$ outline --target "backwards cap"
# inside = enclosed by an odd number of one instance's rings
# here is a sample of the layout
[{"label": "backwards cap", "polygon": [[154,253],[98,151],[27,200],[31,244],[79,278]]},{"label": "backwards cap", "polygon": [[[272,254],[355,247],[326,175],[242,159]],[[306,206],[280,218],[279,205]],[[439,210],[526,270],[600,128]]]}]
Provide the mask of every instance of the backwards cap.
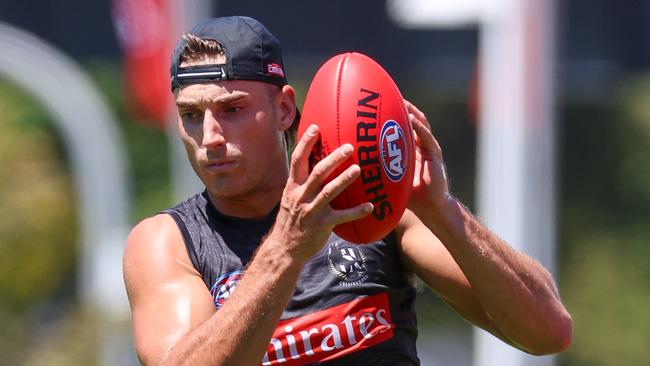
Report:
[{"label": "backwards cap", "polygon": [[183,85],[228,80],[252,80],[261,81],[281,86],[287,84],[279,41],[265,26],[253,18],[239,16],[206,19],[195,26],[189,33],[193,34],[202,39],[216,41],[223,47],[226,57],[226,64],[216,64],[180,67],[182,53],[188,44],[182,37],[177,44],[174,51],[170,70],[172,91]]}]

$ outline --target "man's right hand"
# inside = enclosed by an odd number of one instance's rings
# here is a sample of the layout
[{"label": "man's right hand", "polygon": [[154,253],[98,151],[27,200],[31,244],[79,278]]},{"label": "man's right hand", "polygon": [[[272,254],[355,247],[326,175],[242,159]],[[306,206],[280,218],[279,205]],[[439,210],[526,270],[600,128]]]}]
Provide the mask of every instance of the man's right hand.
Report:
[{"label": "man's right hand", "polygon": [[309,156],[319,137],[318,125],[311,125],[296,146],[291,158],[289,177],[282,196],[280,209],[275,224],[269,236],[272,241],[284,245],[288,253],[301,263],[312,257],[323,245],[336,225],[365,217],[372,211],[373,205],[368,202],[351,208],[336,210],[330,206],[330,202],[350,185],[360,174],[360,167],[354,164],[330,181],[325,183],[329,175],[341,164],[352,156],[353,148],[351,144],[344,144],[316,164],[309,173]]}]

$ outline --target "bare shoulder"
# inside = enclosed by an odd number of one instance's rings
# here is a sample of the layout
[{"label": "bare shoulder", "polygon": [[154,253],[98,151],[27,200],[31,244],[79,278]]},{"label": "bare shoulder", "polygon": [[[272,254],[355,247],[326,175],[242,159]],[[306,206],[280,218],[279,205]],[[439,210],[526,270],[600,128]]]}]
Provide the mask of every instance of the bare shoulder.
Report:
[{"label": "bare shoulder", "polygon": [[167,246],[171,243],[179,240],[183,240],[179,229],[172,217],[166,214],[159,214],[140,221],[131,231],[127,240],[127,245],[125,249],[125,255],[134,254],[144,249],[150,250],[156,247]]},{"label": "bare shoulder", "polygon": [[192,265],[186,250],[181,232],[172,217],[166,214],[159,214],[152,217],[147,218],[138,223],[131,231],[128,237],[123,256],[123,265],[125,281],[130,295],[133,289],[150,279],[149,276],[155,274],[160,279],[176,275],[180,272],[187,274],[198,274]]}]

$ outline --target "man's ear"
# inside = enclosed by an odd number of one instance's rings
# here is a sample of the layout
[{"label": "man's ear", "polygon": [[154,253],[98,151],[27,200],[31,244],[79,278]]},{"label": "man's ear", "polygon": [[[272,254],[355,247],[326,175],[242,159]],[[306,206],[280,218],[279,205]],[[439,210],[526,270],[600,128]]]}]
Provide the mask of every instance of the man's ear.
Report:
[{"label": "man's ear", "polygon": [[295,90],[289,85],[284,85],[276,97],[277,98],[276,103],[276,110],[278,114],[278,126],[281,131],[286,131],[291,127],[297,112],[296,106],[295,95]]}]

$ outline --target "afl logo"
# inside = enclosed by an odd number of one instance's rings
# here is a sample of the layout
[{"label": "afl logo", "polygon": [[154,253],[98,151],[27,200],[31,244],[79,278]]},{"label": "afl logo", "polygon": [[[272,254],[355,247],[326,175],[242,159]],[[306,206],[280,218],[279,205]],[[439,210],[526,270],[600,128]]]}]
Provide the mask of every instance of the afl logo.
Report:
[{"label": "afl logo", "polygon": [[403,131],[400,125],[395,120],[388,120],[383,124],[380,136],[380,150],[382,166],[388,178],[393,182],[398,183],[404,176],[406,171],[408,160],[407,142]]},{"label": "afl logo", "polygon": [[339,284],[345,286],[350,286],[359,284],[366,281],[368,278],[366,263],[366,257],[359,245],[346,244],[341,241],[335,241],[330,244],[328,250],[328,264],[331,272],[340,280]]},{"label": "afl logo", "polygon": [[233,272],[227,273],[219,277],[215,282],[210,291],[212,295],[215,305],[218,309],[222,307],[225,302],[229,297],[235,289],[239,281],[245,272],[241,271],[235,271]]}]

